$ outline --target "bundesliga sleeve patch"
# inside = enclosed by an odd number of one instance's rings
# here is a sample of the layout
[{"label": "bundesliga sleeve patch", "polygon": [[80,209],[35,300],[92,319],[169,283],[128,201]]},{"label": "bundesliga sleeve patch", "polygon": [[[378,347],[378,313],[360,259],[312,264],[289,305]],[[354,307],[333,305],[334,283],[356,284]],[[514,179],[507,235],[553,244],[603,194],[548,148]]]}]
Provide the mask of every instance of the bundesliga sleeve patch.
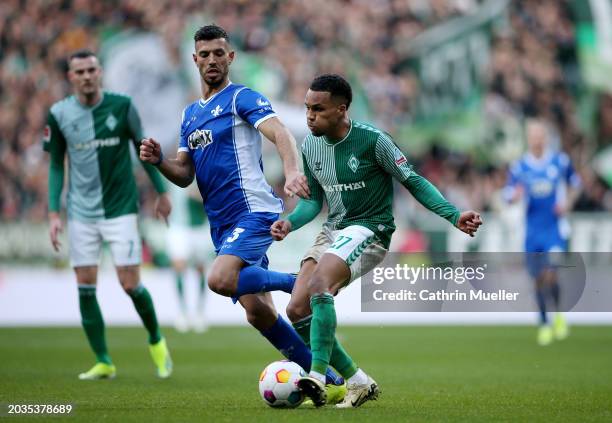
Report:
[{"label": "bundesliga sleeve patch", "polygon": [[51,129],[49,125],[46,125],[43,130],[43,142],[47,143],[48,142],[51,140]]},{"label": "bundesliga sleeve patch", "polygon": [[398,166],[399,166],[407,162],[407,159],[399,149],[396,149],[394,155],[395,164]]}]

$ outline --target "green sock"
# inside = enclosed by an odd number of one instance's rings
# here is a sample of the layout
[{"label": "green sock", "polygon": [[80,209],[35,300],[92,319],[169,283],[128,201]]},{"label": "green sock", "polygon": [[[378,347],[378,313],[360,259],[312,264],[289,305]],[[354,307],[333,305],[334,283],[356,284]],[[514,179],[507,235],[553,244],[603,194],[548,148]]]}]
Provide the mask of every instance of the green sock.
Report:
[{"label": "green sock", "polygon": [[103,319],[96,296],[96,285],[79,285],[78,289],[79,297],[79,301],[82,324],[90,345],[96,356],[97,361],[108,364],[113,364],[108,353],[105,337],[105,328]]},{"label": "green sock", "polygon": [[[336,337],[335,336],[330,359],[330,365],[336,369],[345,379],[352,377],[357,371],[358,367],[353,360],[344,349]],[[293,325],[297,332],[308,346],[310,346],[310,334],[312,318],[312,315],[297,322]]]},{"label": "green sock", "polygon": [[149,334],[149,344],[155,344],[161,340],[161,335],[152,299],[147,289],[140,283],[134,290],[129,293],[130,296],[134,304],[136,310]]},{"label": "green sock", "polygon": [[179,306],[182,312],[185,313],[187,309],[186,304],[184,285],[184,276],[182,272],[176,272],[175,274],[175,278],[176,286],[179,302]]},{"label": "green sock", "polygon": [[313,314],[312,316],[310,340],[311,341],[312,361],[311,370],[320,374],[325,375],[330,362],[330,358],[334,342],[336,325],[336,316],[333,295],[326,293],[312,296],[310,301]]},{"label": "green sock", "polygon": [[202,312],[204,308],[205,301],[207,290],[207,283],[205,274],[201,274],[200,277],[199,287],[200,289],[199,293],[198,308],[199,311]]}]

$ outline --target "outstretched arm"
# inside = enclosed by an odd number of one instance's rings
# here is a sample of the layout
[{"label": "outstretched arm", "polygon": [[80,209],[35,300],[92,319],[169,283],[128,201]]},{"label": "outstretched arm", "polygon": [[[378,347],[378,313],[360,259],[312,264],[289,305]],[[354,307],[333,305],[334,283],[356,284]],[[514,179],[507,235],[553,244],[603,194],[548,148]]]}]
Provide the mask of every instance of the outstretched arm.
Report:
[{"label": "outstretched arm", "polygon": [[396,179],[426,208],[448,221],[462,231],[472,237],[482,222],[479,213],[471,211],[461,213],[454,205],[447,201],[437,188],[426,179],[415,172],[401,151],[388,136],[381,134],[377,142],[376,149],[376,157],[379,164],[386,172],[390,174]]},{"label": "outstretched arm", "polygon": [[193,163],[188,153],[179,150],[175,159],[168,159],[163,156],[160,144],[152,138],[146,138],[142,140],[140,147],[140,159],[157,167],[162,174],[169,180],[176,185],[185,188],[191,184],[194,178],[195,172]]},{"label": "outstretched arm", "polygon": [[295,139],[289,131],[279,119],[275,117],[271,117],[260,124],[257,129],[267,138],[274,143],[276,147],[283,164],[285,179],[284,192],[290,196],[297,195],[302,198],[309,198],[310,192],[306,178],[300,171],[298,165],[298,156]]}]

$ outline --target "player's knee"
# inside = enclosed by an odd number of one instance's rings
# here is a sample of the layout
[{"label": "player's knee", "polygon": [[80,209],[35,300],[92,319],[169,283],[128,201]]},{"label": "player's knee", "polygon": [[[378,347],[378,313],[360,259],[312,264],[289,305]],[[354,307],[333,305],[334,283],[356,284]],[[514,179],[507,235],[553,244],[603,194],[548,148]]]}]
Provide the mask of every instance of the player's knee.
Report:
[{"label": "player's knee", "polygon": [[218,272],[212,271],[208,278],[208,284],[210,289],[214,292],[220,295],[227,296],[233,296],[236,291],[237,280],[232,275],[224,274]]},{"label": "player's knee", "polygon": [[139,270],[138,266],[124,266],[122,267],[118,267],[117,270],[119,281],[124,291],[129,295],[139,285],[140,281],[139,274]]},{"label": "player's knee", "polygon": [[310,308],[308,304],[303,304],[295,302],[290,302],[286,309],[287,316],[291,322],[296,322],[308,316],[311,312]]},{"label": "player's knee", "polygon": [[331,281],[328,280],[322,272],[315,271],[310,279],[308,283],[308,290],[310,295],[314,295],[329,292],[330,285]]}]

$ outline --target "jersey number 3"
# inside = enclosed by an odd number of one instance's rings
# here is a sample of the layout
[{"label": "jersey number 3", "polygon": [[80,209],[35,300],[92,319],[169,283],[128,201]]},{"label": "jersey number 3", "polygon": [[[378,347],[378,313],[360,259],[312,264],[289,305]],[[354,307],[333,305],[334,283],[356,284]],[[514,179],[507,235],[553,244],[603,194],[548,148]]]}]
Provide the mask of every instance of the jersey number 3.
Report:
[{"label": "jersey number 3", "polygon": [[226,239],[226,242],[230,243],[236,240],[239,236],[239,235],[245,231],[245,229],[241,228],[235,228],[231,236]]}]

